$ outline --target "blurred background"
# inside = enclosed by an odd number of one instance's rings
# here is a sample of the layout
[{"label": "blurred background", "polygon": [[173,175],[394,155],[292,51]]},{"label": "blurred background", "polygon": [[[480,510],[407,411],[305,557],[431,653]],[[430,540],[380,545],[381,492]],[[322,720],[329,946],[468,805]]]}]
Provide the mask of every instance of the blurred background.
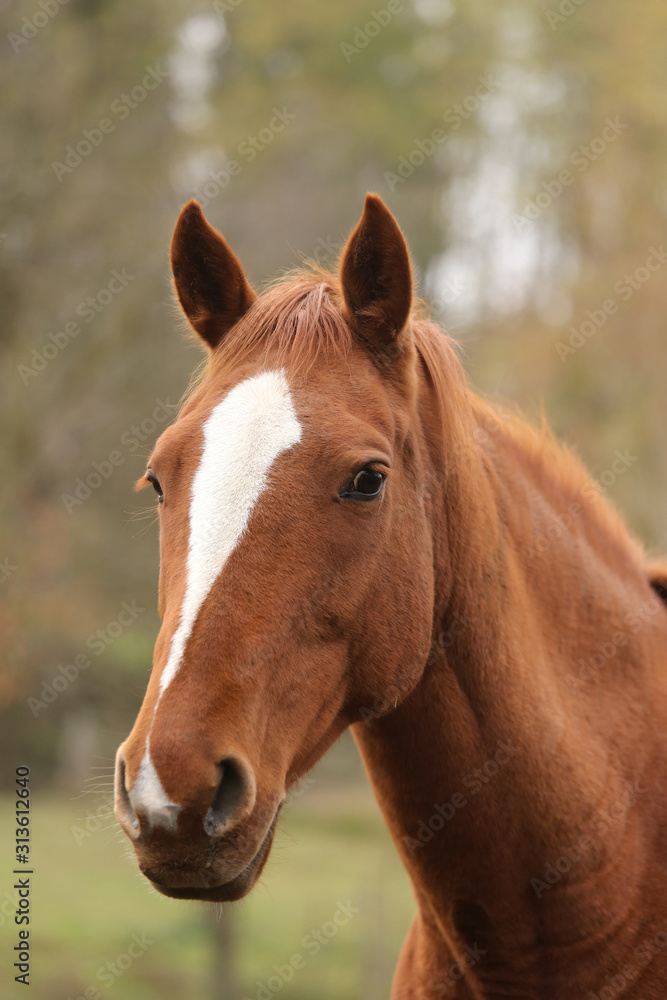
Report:
[{"label": "blurred background", "polygon": [[[582,0],[380,0],[376,3],[235,0],[122,3],[118,0],[0,0],[0,352],[0,435],[4,469],[0,516],[0,771],[3,811],[10,816],[15,767],[30,765],[34,821],[33,978],[39,1000],[186,997],[386,998],[399,946],[414,911],[410,888],[390,844],[349,736],[342,741],[291,798],[262,882],[248,901],[220,910],[158,898],[141,879],[110,813],[113,751],[130,729],[146,686],[157,627],[157,533],[150,499],[131,490],[155,439],[167,425],[202,355],[185,334],[169,290],[168,245],[178,210],[196,196],[211,222],[223,231],[256,287],[308,256],[335,267],[337,249],[358,218],[367,189],[382,194],[409,240],[420,291],[436,318],[462,343],[469,376],[484,394],[516,401],[533,417],[543,408],[558,434],[572,442],[650,550],[667,550],[665,411],[667,262],[664,245],[667,205],[667,7],[662,1]],[[3,965],[14,941],[10,876],[0,886],[0,949]],[[312,938],[347,901],[357,912],[316,950]],[[288,981],[284,966],[298,952],[306,962]],[[10,823],[2,823],[0,848],[10,861]],[[2,997],[19,990],[3,972]]]}]

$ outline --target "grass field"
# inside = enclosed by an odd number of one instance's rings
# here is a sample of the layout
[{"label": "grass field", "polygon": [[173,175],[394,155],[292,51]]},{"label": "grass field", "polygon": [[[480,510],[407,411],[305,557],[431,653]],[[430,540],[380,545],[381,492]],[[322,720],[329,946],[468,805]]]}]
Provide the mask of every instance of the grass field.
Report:
[{"label": "grass field", "polygon": [[[13,981],[11,949],[18,942],[11,901],[13,845],[12,800],[2,798],[2,814],[9,819],[0,830],[0,856],[5,860],[0,921],[1,999],[19,996],[45,1000],[107,1000],[206,1000],[283,997],[326,1000],[387,998],[397,954],[414,910],[410,888],[368,787],[356,780],[347,788],[324,780],[315,782],[284,809],[273,851],[260,883],[249,898],[226,909],[221,921],[219,907],[168,900],[154,893],[138,873],[128,843],[112,821],[96,816],[99,802],[34,794],[32,806],[34,876],[32,882],[30,938],[32,961],[30,992]],[[230,933],[234,979],[223,982],[219,939]],[[296,969],[290,977],[287,968],[294,955]]]}]

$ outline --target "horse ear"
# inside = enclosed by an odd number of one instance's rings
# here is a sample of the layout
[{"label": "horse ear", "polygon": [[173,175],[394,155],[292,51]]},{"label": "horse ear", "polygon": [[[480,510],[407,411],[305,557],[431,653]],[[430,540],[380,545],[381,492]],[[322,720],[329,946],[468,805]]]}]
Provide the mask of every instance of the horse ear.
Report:
[{"label": "horse ear", "polygon": [[211,349],[215,349],[228,331],[248,309],[256,297],[245,277],[241,264],[224,239],[205,219],[198,202],[190,201],[182,210],[177,221],[171,244],[171,265],[177,296],[188,320],[194,329]]},{"label": "horse ear", "polygon": [[412,303],[412,279],[408,249],[398,224],[380,197],[374,194],[367,194],[362,217],[350,237],[342,255],[340,272],[345,306],[344,317],[352,329],[365,342],[373,347],[385,350],[393,344],[407,321]]}]

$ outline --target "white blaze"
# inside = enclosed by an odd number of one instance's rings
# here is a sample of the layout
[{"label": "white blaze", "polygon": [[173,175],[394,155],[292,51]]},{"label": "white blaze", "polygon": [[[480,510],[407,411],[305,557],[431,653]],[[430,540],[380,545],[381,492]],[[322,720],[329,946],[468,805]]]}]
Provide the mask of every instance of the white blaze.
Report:
[{"label": "white blaze", "polygon": [[[283,370],[265,372],[240,382],[211,412],[204,425],[202,455],[192,483],[189,517],[189,544],[186,571],[186,587],[177,627],[172,637],[168,659],[160,678],[158,702],[177,672],[198,614],[213,585],[245,531],[253,509],[267,482],[269,470],[280,453],[297,443],[301,437],[301,427],[294,408],[285,374]],[[149,736],[140,770],[130,794],[134,807],[148,809],[154,822],[172,823],[174,811],[180,808],[168,799],[150,757]]]},{"label": "white blaze", "polygon": [[212,411],[204,425],[204,439],[201,460],[192,482],[189,521],[190,534],[186,573],[186,588],[178,626],[172,638],[169,657],[160,679],[160,693],[164,691],[175,676],[200,608],[228,559],[244,533],[252,511],[267,482],[269,469],[279,454],[300,440],[301,431],[283,370],[263,373],[239,383]]},{"label": "white blaze", "polygon": [[153,826],[158,825],[173,827],[176,815],[180,809],[178,805],[170,801],[161,784],[159,777],[151,760],[147,742],[146,752],[142,760],[137,778],[128,794],[134,811],[138,810],[148,815]]}]

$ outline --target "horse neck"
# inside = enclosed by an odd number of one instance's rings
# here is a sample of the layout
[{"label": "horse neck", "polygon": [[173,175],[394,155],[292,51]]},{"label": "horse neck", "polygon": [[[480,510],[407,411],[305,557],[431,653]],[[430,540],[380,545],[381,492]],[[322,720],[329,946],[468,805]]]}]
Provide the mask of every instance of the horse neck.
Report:
[{"label": "horse neck", "polygon": [[[631,801],[621,821],[606,832],[604,843],[579,859],[575,876],[587,890],[570,896],[530,894],[531,878],[542,879],[546,860],[556,860],[590,828],[590,819],[635,793],[648,750],[636,746],[637,733],[627,736],[628,747],[616,746],[620,759],[629,751],[631,763],[615,761],[606,734],[615,730],[614,714],[632,707],[622,674],[607,678],[611,687],[618,686],[621,705],[607,705],[606,728],[594,708],[594,725],[587,724],[587,694],[568,682],[601,637],[612,635],[620,619],[651,598],[637,549],[609,510],[596,507],[595,491],[580,497],[587,477],[572,460],[494,416],[485,405],[470,399],[467,417],[456,425],[467,433],[463,448],[455,448],[443,436],[431,449],[448,448],[450,453],[429,455],[449,467],[445,496],[433,510],[437,578],[447,589],[436,606],[433,648],[418,687],[393,713],[354,725],[354,733],[393,837],[415,886],[423,933],[447,942],[450,954],[460,957],[462,943],[517,954],[535,944],[537,910],[541,910],[541,934],[560,948],[600,929],[594,919],[616,919],[618,908],[634,898],[636,865],[628,863],[616,882],[595,878],[601,855],[627,861],[638,837]],[[425,424],[433,410],[433,398],[424,399]],[[630,654],[626,669],[638,666]],[[582,511],[572,507],[579,495]]]}]

